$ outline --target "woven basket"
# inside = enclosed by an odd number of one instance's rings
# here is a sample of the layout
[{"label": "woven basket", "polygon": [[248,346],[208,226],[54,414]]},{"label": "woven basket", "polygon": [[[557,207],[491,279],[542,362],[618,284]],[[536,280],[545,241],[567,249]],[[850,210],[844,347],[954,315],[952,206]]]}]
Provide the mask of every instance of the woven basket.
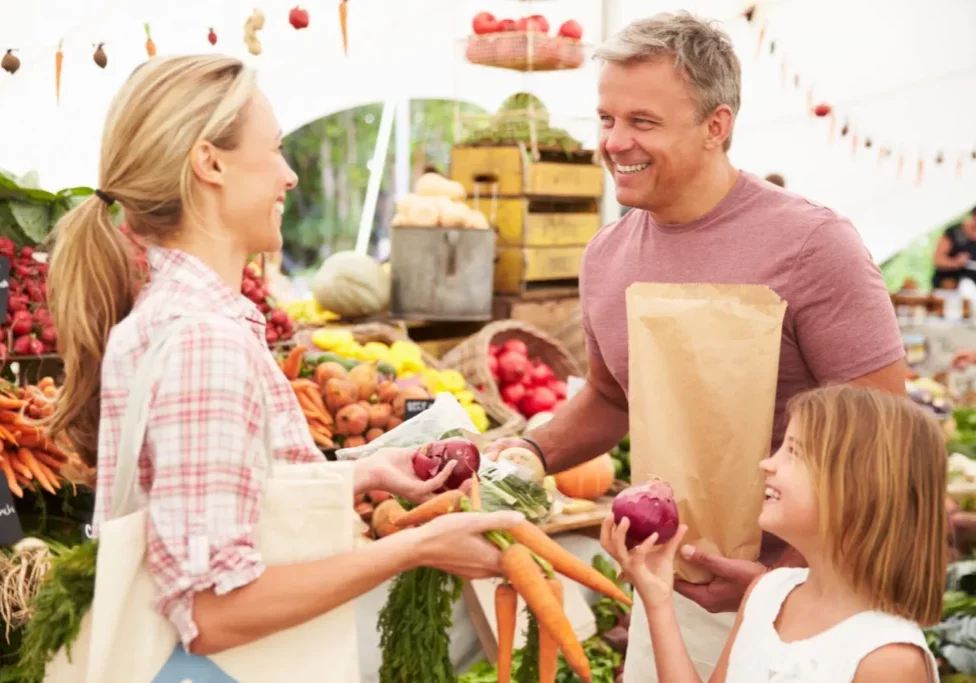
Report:
[{"label": "woven basket", "polygon": [[[483,434],[490,439],[519,434],[525,423],[521,415],[515,414],[504,404],[499,395],[480,391],[472,384],[468,389],[474,394],[475,402],[482,406],[495,427]],[[365,323],[348,327],[357,343],[362,344],[372,341],[379,342],[389,345],[396,341],[410,341],[409,337],[396,328],[380,323]],[[311,341],[313,329],[296,333],[296,340],[309,348],[314,355],[319,355]],[[421,357],[427,367],[438,370],[449,369],[443,363],[421,349]]]},{"label": "woven basket", "polygon": [[556,340],[564,345],[584,374],[588,371],[588,358],[585,343],[585,335],[581,315],[581,309],[578,305],[572,312],[567,320],[553,335]]},{"label": "woven basket", "polygon": [[492,377],[487,362],[489,344],[501,344],[510,339],[519,339],[527,345],[529,358],[536,358],[548,364],[558,378],[564,381],[571,375],[582,376],[579,366],[563,345],[534,326],[518,320],[499,320],[486,325],[481,331],[447,353],[440,362],[446,367],[459,370],[471,385],[484,387],[483,392],[497,401],[507,412],[520,418],[521,414],[510,408],[502,401],[498,386]]}]

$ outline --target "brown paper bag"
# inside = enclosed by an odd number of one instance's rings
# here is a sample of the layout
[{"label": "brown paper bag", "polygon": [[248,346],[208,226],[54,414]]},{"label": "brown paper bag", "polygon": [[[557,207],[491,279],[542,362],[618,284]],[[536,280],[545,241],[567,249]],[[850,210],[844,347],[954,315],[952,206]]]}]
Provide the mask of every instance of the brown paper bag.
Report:
[{"label": "brown paper bag", "polygon": [[[684,541],[730,558],[756,560],[759,556],[762,535],[757,520],[762,507],[764,483],[757,464],[769,454],[773,422],[783,319],[787,304],[768,287],[751,285],[667,284],[634,283],[626,291],[629,344],[629,402],[632,479],[635,484],[658,476],[673,487],[681,521],[690,527]],[[703,584],[712,578],[708,572],[684,562],[677,557],[677,577]]]}]

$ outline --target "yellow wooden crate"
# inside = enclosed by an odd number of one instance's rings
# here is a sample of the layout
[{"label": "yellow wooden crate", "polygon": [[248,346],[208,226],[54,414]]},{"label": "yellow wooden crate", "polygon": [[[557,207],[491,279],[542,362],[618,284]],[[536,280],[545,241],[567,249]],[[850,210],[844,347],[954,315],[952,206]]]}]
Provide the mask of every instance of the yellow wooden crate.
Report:
[{"label": "yellow wooden crate", "polygon": [[523,149],[517,146],[457,146],[452,148],[450,177],[463,185],[468,195],[490,195],[495,191],[499,196],[508,197],[530,196],[547,197],[581,197],[602,198],[604,174],[603,167],[594,163],[592,152],[575,153],[566,161],[531,161]]},{"label": "yellow wooden crate", "polygon": [[585,246],[558,246],[556,247],[500,247],[497,252],[494,276],[494,288],[496,293],[509,294],[522,294],[532,283],[546,283],[578,279]]},{"label": "yellow wooden crate", "polygon": [[[499,246],[572,246],[585,245],[600,229],[600,215],[594,202],[570,205],[563,211],[532,211],[529,201],[524,199],[499,199],[494,202],[483,198],[478,200],[468,199],[469,205],[483,212],[497,229]],[[555,208],[551,202],[547,208]]]}]

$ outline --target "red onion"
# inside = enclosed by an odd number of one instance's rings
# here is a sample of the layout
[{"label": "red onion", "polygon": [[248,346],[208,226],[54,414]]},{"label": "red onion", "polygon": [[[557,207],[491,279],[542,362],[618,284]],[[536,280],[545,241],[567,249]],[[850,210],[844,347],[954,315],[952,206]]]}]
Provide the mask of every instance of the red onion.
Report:
[{"label": "red onion", "polygon": [[457,464],[445,484],[445,489],[457,489],[475,473],[480,467],[480,452],[475,444],[465,439],[457,438],[453,438],[440,441],[436,441],[423,445],[414,452],[412,462],[414,471],[421,480],[426,481],[433,478],[444,469],[450,461],[455,461]]},{"label": "red onion", "polygon": [[630,526],[627,532],[626,545],[629,549],[639,545],[654,533],[658,533],[657,544],[663,544],[673,537],[679,526],[678,510],[673,498],[673,491],[667,483],[661,480],[656,479],[632,486],[619,493],[614,499],[612,506],[615,523],[619,524],[626,516],[630,521]]}]

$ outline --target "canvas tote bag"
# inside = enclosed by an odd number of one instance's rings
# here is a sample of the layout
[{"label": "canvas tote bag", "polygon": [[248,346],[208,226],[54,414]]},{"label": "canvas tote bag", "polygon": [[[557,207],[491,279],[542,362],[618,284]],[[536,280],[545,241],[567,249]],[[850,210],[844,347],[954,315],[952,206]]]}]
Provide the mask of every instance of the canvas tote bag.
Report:
[{"label": "canvas tote bag", "polygon": [[[79,637],[71,649],[70,662],[63,649],[48,666],[45,680],[57,683],[151,683],[279,682],[328,680],[335,683],[359,683],[355,606],[352,601],[304,624],[210,657],[190,655],[183,649],[173,625],[150,607],[158,591],[145,562],[147,511],[138,483],[138,459],[145,435],[152,382],[160,374],[163,352],[177,330],[194,319],[186,316],[173,322],[155,339],[137,368],[123,425],[116,476],[111,494],[116,517],[101,524],[93,605],[83,621]],[[291,564],[321,559],[354,549],[353,471],[351,463],[273,464],[270,436],[276,416],[267,411],[269,421],[265,429],[267,480],[254,542],[268,565]]]}]

